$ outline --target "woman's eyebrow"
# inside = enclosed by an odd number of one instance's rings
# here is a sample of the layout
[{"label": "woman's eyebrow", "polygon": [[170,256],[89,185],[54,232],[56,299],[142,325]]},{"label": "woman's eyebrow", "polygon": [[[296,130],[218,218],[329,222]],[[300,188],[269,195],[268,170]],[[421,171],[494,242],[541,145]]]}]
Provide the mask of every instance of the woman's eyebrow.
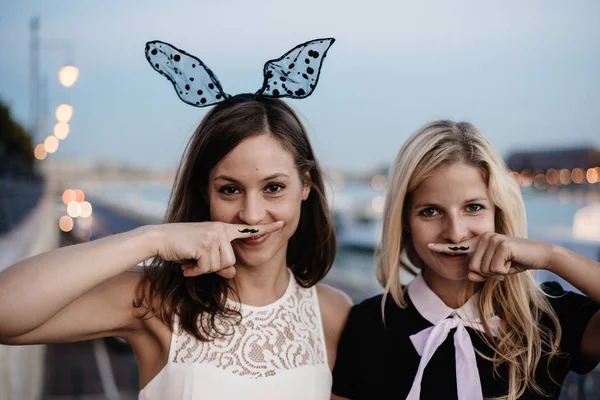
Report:
[{"label": "woman's eyebrow", "polygon": [[282,172],[278,172],[280,173],[275,173],[264,178],[263,181],[268,181],[273,179],[282,177],[289,178],[289,175],[286,174]]},{"label": "woman's eyebrow", "polygon": [[466,200],[465,203],[470,203],[480,201],[488,201],[488,198],[484,196],[481,196]]},{"label": "woman's eyebrow", "polygon": [[[414,205],[414,208],[442,208],[444,207],[439,204],[429,202],[425,203],[421,203]],[[489,201],[487,197],[483,196],[478,196],[480,197],[475,197],[464,201],[464,204],[476,202],[481,201]]]},{"label": "woman's eyebrow", "polygon": [[214,181],[220,180],[224,180],[232,182],[237,184],[240,182],[234,178],[230,177],[226,175],[219,175],[214,178]]},{"label": "woman's eyebrow", "polygon": [[417,208],[443,208],[441,205],[433,203],[418,203],[420,204],[416,204],[412,207]]},{"label": "woman's eyebrow", "polygon": [[[282,172],[278,172],[270,175],[264,178],[263,177],[263,181],[268,181],[274,179],[283,177],[288,178],[290,178],[288,174]],[[214,178],[214,181],[220,180],[224,180],[232,182],[237,184],[241,183],[238,180],[232,177],[225,175],[219,175]]]}]

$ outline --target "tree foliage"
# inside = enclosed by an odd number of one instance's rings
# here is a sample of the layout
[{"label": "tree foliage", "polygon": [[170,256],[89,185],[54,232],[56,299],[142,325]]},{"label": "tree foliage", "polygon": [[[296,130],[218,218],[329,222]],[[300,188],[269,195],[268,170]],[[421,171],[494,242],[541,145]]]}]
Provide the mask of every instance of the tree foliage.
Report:
[{"label": "tree foliage", "polygon": [[33,143],[31,135],[27,131],[20,123],[13,119],[9,106],[0,100],[0,159],[2,163],[9,160],[30,165],[33,163]]}]

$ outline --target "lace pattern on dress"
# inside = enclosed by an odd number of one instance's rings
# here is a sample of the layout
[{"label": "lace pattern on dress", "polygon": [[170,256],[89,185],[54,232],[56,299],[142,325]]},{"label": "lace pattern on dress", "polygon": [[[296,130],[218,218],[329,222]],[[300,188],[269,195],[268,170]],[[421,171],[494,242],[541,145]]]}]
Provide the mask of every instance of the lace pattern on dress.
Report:
[{"label": "lace pattern on dress", "polygon": [[316,287],[302,288],[292,276],[290,285],[283,296],[273,304],[262,307],[241,307],[242,320],[238,325],[226,320],[216,321],[219,331],[229,333],[210,342],[201,342],[183,330],[180,325],[176,324],[175,330],[176,340],[172,363],[208,363],[215,367],[239,376],[255,379],[273,376],[282,371],[289,370],[307,365],[318,365],[326,362],[325,346],[322,331],[319,306],[317,298]]}]

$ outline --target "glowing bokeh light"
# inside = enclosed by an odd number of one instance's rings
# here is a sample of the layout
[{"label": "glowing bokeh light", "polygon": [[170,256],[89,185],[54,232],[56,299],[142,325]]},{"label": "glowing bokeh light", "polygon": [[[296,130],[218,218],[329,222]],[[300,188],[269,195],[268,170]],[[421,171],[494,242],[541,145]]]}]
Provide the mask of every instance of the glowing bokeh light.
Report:
[{"label": "glowing bokeh light", "polygon": [[385,203],[385,198],[382,196],[376,196],[372,201],[372,206],[373,210],[377,213],[382,213],[384,209]]},{"label": "glowing bokeh light", "polygon": [[75,83],[79,76],[79,72],[78,68],[70,65],[61,68],[58,74],[58,78],[61,84],[66,87],[71,87]]},{"label": "glowing bokeh light", "polygon": [[72,117],[73,113],[73,107],[67,104],[62,104],[57,107],[57,108],[55,112],[56,119],[58,122],[62,122],[65,123],[69,122]]},{"label": "glowing bokeh light", "polygon": [[532,170],[526,169],[521,172],[520,177],[520,182],[523,187],[528,187],[532,185],[533,181],[533,175],[531,171]]},{"label": "glowing bokeh light", "polygon": [[387,184],[387,177],[383,176],[384,175],[377,174],[372,177],[371,182],[371,186],[373,190],[378,191],[384,191]]},{"label": "glowing bokeh light", "polygon": [[58,122],[55,126],[53,130],[53,133],[55,137],[61,140],[63,140],[68,136],[70,129],[68,124],[63,122]]},{"label": "glowing bokeh light", "polygon": [[81,202],[81,210],[80,217],[83,218],[87,218],[91,216],[92,214],[92,207],[90,203],[86,201],[82,201],[84,202]]},{"label": "glowing bokeh light", "polygon": [[548,184],[553,185],[557,185],[560,183],[560,179],[559,172],[555,169],[551,168],[546,171],[546,179]]},{"label": "glowing bokeh light", "polygon": [[515,171],[512,171],[508,174],[513,178],[514,178],[517,183],[519,183],[519,179],[520,175],[519,173]]},{"label": "glowing bokeh light", "polygon": [[586,176],[588,183],[592,184],[596,183],[600,181],[600,178],[597,170],[595,169],[597,168],[589,168],[586,173]]},{"label": "glowing bokeh light", "polygon": [[571,183],[571,174],[569,170],[567,169],[561,169],[559,173],[560,183],[563,185],[567,185]]},{"label": "glowing bokeh light", "polygon": [[80,203],[84,201],[85,200],[85,196],[83,191],[80,189],[75,189],[76,198],[75,202],[76,201]]},{"label": "glowing bokeh light", "polygon": [[547,186],[546,175],[542,173],[537,173],[539,174],[535,175],[534,182],[534,186],[538,189],[545,189]]},{"label": "glowing bokeh light", "polygon": [[74,224],[72,218],[69,216],[62,216],[59,220],[59,228],[64,232],[70,232],[73,228]]},{"label": "glowing bokeh light", "polygon": [[70,217],[75,218],[79,217],[81,213],[81,205],[79,202],[73,201],[75,202],[70,202],[67,206],[67,213]]},{"label": "glowing bokeh light", "polygon": [[45,139],[44,144],[44,148],[46,152],[51,154],[56,152],[58,148],[59,144],[59,142],[57,138],[53,136],[49,136]]},{"label": "glowing bokeh light", "polygon": [[574,168],[571,173],[571,178],[573,182],[577,184],[581,184],[584,183],[585,178],[585,174],[581,168]]},{"label": "glowing bokeh light", "polygon": [[65,205],[67,205],[72,202],[75,202],[76,200],[76,195],[75,191],[71,189],[68,189],[64,191],[62,196],[62,200]]},{"label": "glowing bokeh light", "polygon": [[583,240],[587,240],[596,242],[600,242],[600,204],[593,204],[576,211],[573,220],[572,231],[574,239]]},{"label": "glowing bokeh light", "polygon": [[43,160],[46,158],[47,154],[46,150],[44,148],[44,144],[39,144],[35,146],[34,151],[34,157],[38,160]]}]

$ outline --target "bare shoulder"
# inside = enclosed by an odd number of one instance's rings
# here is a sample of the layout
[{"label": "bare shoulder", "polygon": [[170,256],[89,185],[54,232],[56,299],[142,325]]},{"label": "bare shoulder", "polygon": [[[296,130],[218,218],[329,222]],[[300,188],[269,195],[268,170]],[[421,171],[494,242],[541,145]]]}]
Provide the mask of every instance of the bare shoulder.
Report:
[{"label": "bare shoulder", "polygon": [[352,304],[351,298],[344,292],[326,284],[319,283],[316,287],[322,319],[323,330],[327,349],[328,363],[332,371],[337,354],[337,349],[339,340],[347,320]]},{"label": "bare shoulder", "polygon": [[322,308],[331,308],[335,312],[341,312],[345,311],[348,312],[353,304],[352,300],[346,293],[339,289],[338,289],[326,284],[320,283],[316,285],[320,304]]},{"label": "bare shoulder", "polygon": [[317,290],[324,327],[337,331],[342,329],[345,323],[353,303],[351,299],[345,292],[326,284],[319,283],[317,286]]}]

